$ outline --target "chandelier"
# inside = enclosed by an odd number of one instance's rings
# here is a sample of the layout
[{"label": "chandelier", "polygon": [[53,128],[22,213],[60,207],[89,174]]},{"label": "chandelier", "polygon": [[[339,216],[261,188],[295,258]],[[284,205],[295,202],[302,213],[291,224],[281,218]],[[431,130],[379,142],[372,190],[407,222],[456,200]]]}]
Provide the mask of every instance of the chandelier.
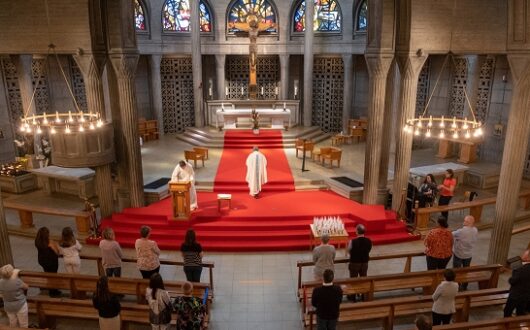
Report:
[{"label": "chandelier", "polygon": [[63,69],[53,44],[48,45],[48,53],[46,59],[47,61],[52,52],[67,86],[70,95],[73,101],[74,109],[61,112],[55,110],[55,113],[29,114],[32,105],[34,101],[36,90],[36,86],[35,88],[27,110],[26,108],[20,123],[19,132],[29,134],[41,134],[46,130],[51,134],[63,133],[61,134],[81,133],[95,130],[103,126],[104,122],[100,113],[90,111],[86,112],[81,110],[76,100],[69,82]]},{"label": "chandelier", "polygon": [[462,118],[452,117],[447,118],[444,116],[439,117],[426,114],[431,100],[438,85],[441,76],[450,56],[454,64],[454,59],[452,55],[448,54],[445,59],[442,67],[430,96],[429,97],[422,115],[416,118],[407,119],[403,129],[406,133],[414,135],[416,137],[423,137],[427,138],[436,137],[440,139],[475,139],[480,138],[483,134],[483,125],[481,121],[477,121],[465,87],[463,89],[464,95],[470,110],[471,120],[466,117]]}]

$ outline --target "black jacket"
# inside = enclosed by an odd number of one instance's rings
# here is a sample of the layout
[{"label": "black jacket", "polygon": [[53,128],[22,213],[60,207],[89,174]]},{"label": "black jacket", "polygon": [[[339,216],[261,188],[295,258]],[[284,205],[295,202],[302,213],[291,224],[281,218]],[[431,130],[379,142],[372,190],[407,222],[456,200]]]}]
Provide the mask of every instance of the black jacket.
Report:
[{"label": "black jacket", "polygon": [[338,319],[339,315],[340,304],[343,296],[343,292],[340,286],[336,285],[330,286],[324,286],[318,287],[313,290],[312,297],[312,304],[316,309],[316,313],[319,318],[326,320],[334,320]]},{"label": "black jacket", "polygon": [[530,263],[528,263],[513,271],[512,276],[509,280],[510,286],[511,284],[509,296],[513,299],[519,299],[530,300]]}]

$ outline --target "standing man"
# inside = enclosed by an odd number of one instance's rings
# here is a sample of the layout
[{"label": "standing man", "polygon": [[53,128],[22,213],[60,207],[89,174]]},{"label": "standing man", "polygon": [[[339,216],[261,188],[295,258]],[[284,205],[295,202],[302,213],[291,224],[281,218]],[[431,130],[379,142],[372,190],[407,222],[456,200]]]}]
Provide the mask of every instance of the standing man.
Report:
[{"label": "standing man", "polygon": [[197,196],[195,186],[194,170],[191,164],[185,161],[181,160],[174,170],[172,174],[171,181],[174,182],[190,182],[190,210],[194,210],[198,208],[197,200]]},{"label": "standing man", "polygon": [[[348,252],[350,257],[349,266],[349,272],[351,278],[362,277],[367,277],[367,272],[369,259],[369,255],[372,248],[372,243],[370,239],[364,236],[366,230],[364,225],[358,224],[356,227],[356,232],[357,238],[351,240],[348,246]],[[355,301],[355,295],[349,295],[347,299]]]},{"label": "standing man", "polygon": [[[453,268],[469,267],[471,263],[473,249],[478,237],[478,231],[474,224],[475,220],[473,216],[467,215],[464,219],[463,227],[457,230],[452,232],[453,238]],[[460,287],[463,291],[467,290],[468,283],[462,283]]]},{"label": "standing man", "polygon": [[250,154],[247,158],[246,163],[247,169],[246,180],[248,184],[250,193],[254,198],[258,198],[259,193],[262,189],[262,185],[267,183],[267,161],[265,156],[260,152],[258,147],[256,145]]},{"label": "standing man", "polygon": [[315,262],[314,271],[315,280],[322,281],[324,271],[328,269],[334,270],[334,261],[336,254],[336,250],[334,246],[329,244],[328,245],[330,238],[328,234],[323,234],[321,238],[322,244],[314,248],[313,253],[313,261]]},{"label": "standing man", "polygon": [[530,257],[528,253],[524,253],[521,259],[522,259],[523,266],[514,270],[513,270],[511,278],[509,280],[510,285],[511,285],[508,298],[504,310],[504,317],[511,317],[515,309],[517,316],[525,315],[530,295]]},{"label": "standing man", "polygon": [[323,286],[314,289],[312,295],[312,306],[316,308],[317,322],[317,330],[335,330],[339,316],[340,310],[340,304],[342,301],[343,292],[340,286],[333,284],[334,274],[334,272],[329,269],[323,272]]}]

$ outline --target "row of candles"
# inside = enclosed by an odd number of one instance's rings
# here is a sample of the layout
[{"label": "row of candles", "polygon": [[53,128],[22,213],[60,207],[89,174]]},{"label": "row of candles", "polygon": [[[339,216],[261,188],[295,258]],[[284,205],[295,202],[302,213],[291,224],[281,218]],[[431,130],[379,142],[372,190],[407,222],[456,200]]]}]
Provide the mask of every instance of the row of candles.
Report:
[{"label": "row of candles", "polygon": [[345,229],[345,225],[341,218],[337,216],[333,217],[329,216],[327,217],[315,217],[313,220],[313,226],[316,231],[320,236],[324,234],[333,235],[339,235],[343,233]]},{"label": "row of candles", "polygon": [[[213,97],[213,88],[210,86],[208,90],[208,93],[209,97]],[[298,95],[298,88],[296,85],[294,88],[294,97],[297,97]],[[279,87],[275,87],[275,93],[274,93],[277,97],[279,94]],[[245,95],[245,91],[244,87],[241,87],[240,90],[241,95]],[[225,95],[228,96],[229,94],[229,87],[225,87]],[[265,87],[262,86],[261,89],[261,95],[265,95]]]}]

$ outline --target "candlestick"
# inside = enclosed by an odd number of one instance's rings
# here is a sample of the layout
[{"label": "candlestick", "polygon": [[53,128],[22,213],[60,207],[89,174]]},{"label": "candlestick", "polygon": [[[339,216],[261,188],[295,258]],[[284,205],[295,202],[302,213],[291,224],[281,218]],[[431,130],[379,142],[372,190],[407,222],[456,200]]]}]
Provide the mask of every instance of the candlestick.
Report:
[{"label": "candlestick", "polygon": [[227,87],[225,87],[225,96],[228,96],[229,94],[229,88]]}]

